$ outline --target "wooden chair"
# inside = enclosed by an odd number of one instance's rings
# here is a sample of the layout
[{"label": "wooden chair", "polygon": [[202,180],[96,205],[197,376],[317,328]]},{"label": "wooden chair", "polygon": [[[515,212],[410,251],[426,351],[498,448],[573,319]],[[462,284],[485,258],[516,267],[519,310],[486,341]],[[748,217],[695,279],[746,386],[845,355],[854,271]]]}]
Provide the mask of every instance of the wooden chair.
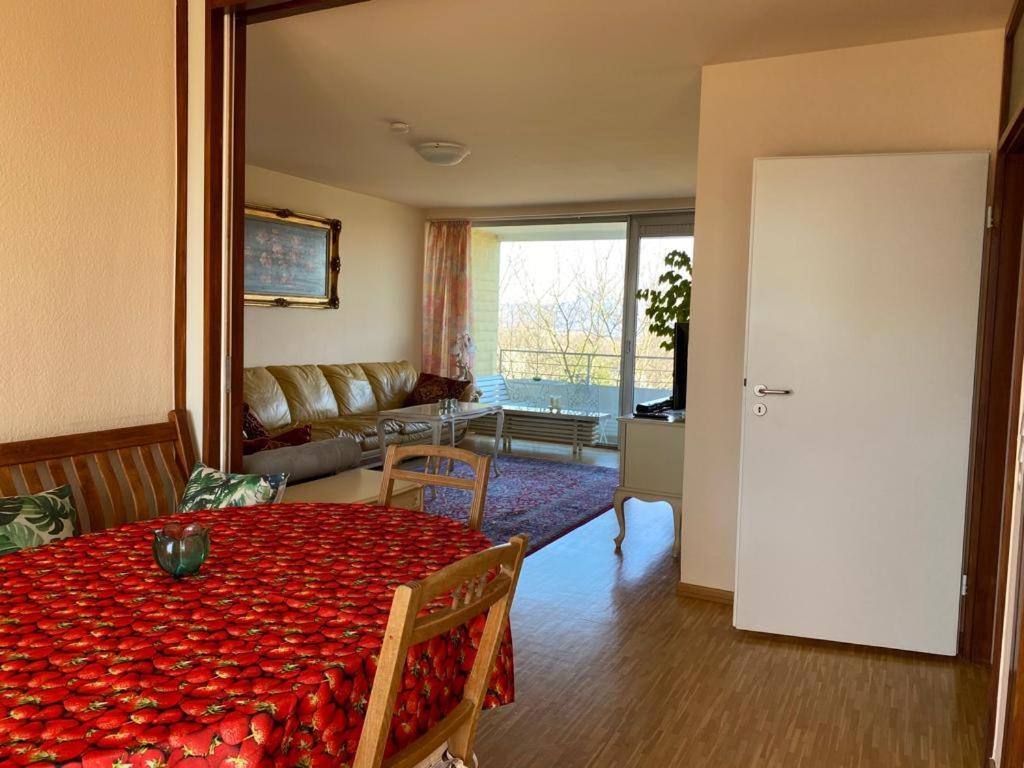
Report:
[{"label": "wooden chair", "polygon": [[[447,743],[449,753],[471,766],[477,724],[507,622],[527,545],[527,537],[519,534],[506,544],[469,556],[418,582],[400,586],[396,589],[369,699],[363,728],[352,768],[411,768],[434,754]],[[386,760],[383,758],[389,735],[395,703],[410,648],[461,625],[486,612],[487,619],[461,701],[447,716],[425,734]],[[450,606],[430,607],[435,599],[449,593],[452,597]]]},{"label": "wooden chair", "polygon": [[155,424],[0,444],[0,497],[36,493],[70,483],[84,532],[95,531],[174,512],[195,459],[193,443],[186,412],[177,410],[170,412],[168,421]]},{"label": "wooden chair", "polygon": [[[383,507],[391,504],[394,480],[401,479],[426,487],[449,487],[471,491],[473,495],[469,513],[468,524],[470,529],[479,531],[482,526],[490,468],[490,457],[453,447],[422,445],[407,446],[390,446],[387,450],[383,467],[383,474],[378,502]],[[449,462],[449,472],[452,461],[460,461],[470,466],[474,474],[474,479],[464,479],[440,474],[439,467],[446,458]],[[422,473],[396,468],[401,462],[421,458],[427,459],[427,465]],[[432,459],[438,466],[438,472],[429,471]]]}]

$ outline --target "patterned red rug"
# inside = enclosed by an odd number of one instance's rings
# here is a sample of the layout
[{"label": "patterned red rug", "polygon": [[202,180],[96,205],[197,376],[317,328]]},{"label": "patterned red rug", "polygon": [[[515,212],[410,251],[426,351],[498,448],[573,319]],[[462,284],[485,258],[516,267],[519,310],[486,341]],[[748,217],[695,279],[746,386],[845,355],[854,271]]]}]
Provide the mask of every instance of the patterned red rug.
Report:
[{"label": "patterned red rug", "polygon": [[[506,542],[513,535],[524,533],[530,537],[529,552],[535,552],[611,508],[614,490],[618,482],[618,471],[612,468],[507,455],[501,455],[498,460],[500,476],[490,478],[482,532],[494,543]],[[425,511],[460,520],[467,520],[470,493],[456,489],[437,488],[436,498],[429,489],[425,494]],[[464,465],[457,465],[454,475],[469,476],[469,469]]]}]

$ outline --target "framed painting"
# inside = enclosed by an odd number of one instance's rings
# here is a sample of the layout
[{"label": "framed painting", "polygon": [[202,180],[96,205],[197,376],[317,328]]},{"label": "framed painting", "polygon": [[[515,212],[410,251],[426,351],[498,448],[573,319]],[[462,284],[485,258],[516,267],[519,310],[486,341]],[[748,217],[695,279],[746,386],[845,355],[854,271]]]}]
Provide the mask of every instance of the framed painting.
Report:
[{"label": "framed painting", "polygon": [[256,205],[246,205],[244,222],[244,300],[247,305],[338,309],[339,305],[338,287],[340,268],[339,244],[341,221]]}]

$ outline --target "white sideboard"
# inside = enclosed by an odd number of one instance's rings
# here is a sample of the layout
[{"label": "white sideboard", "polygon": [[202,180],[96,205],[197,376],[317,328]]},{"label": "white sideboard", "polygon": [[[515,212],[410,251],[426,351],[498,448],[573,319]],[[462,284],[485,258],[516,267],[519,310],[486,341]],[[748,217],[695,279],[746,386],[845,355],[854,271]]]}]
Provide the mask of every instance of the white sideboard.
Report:
[{"label": "white sideboard", "polygon": [[615,539],[616,551],[620,551],[626,531],[625,502],[631,498],[647,501],[664,501],[671,505],[674,518],[674,535],[673,556],[679,557],[681,545],[681,498],[685,424],[683,419],[664,420],[624,417],[619,419],[620,481],[614,495],[614,505],[619,525],[619,534]]}]

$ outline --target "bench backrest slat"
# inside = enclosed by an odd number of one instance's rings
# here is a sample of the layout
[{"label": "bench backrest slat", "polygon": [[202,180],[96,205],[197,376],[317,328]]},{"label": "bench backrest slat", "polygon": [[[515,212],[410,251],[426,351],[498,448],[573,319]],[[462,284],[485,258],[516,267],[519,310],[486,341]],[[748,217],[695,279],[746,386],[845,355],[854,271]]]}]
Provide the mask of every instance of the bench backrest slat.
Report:
[{"label": "bench backrest slat", "polygon": [[163,423],[0,444],[0,497],[36,493],[66,484],[71,485],[83,532],[95,531],[171,513],[175,510],[194,460],[194,449],[186,412],[177,410]]},{"label": "bench backrest slat", "polygon": [[480,402],[484,404],[503,404],[509,401],[509,394],[506,380],[502,374],[480,377],[475,379],[476,388],[481,391]]}]

